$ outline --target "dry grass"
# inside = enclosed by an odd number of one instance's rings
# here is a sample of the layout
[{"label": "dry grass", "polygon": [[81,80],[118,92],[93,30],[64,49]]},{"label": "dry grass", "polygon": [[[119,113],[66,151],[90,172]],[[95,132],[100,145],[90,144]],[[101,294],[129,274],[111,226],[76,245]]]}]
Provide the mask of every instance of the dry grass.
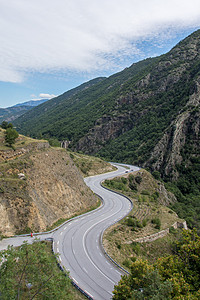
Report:
[{"label": "dry grass", "polygon": [[[123,220],[107,229],[103,238],[103,243],[105,248],[109,255],[121,265],[126,268],[129,268],[131,261],[134,261],[138,257],[144,257],[150,260],[171,252],[171,243],[174,237],[173,235],[169,235],[163,238],[160,238],[154,242],[141,244],[134,242],[135,239],[147,236],[158,232],[164,229],[170,228],[177,221],[181,222],[182,220],[178,218],[177,214],[167,207],[161,204],[164,200],[162,195],[158,193],[158,187],[159,183],[146,171],[140,171],[140,175],[143,174],[142,180],[137,186],[136,190],[130,190],[128,187],[128,180],[123,186],[120,180],[113,183],[114,186],[120,183],[121,190],[117,190],[128,196],[133,201],[133,208],[129,215]],[[161,226],[157,226],[151,222],[158,218]],[[129,174],[124,176],[128,178]],[[134,173],[134,177],[138,175]]]},{"label": "dry grass", "polygon": [[[14,148],[17,149],[21,148],[26,147],[31,144],[34,143],[42,142],[46,142],[45,140],[41,140],[33,139],[32,138],[21,135],[19,135],[19,136],[16,140],[15,145],[14,143]],[[0,129],[0,150],[7,150],[12,149],[6,145],[5,142],[5,130],[1,128]]]},{"label": "dry grass", "polygon": [[84,177],[91,176],[104,173],[109,172],[116,170],[117,169],[107,162],[106,162],[99,158],[82,154],[73,152],[70,152],[69,154]]}]

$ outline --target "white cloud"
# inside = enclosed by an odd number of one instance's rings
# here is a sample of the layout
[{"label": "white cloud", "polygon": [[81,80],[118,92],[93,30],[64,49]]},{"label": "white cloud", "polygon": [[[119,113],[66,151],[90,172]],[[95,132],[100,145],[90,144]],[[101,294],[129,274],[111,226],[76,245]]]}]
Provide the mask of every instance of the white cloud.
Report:
[{"label": "white cloud", "polygon": [[23,80],[27,72],[49,72],[66,70],[87,71],[110,68],[116,63],[116,59],[125,57],[128,55],[133,55],[139,51],[135,44],[138,40],[145,39],[150,39],[155,36],[159,39],[163,38],[162,32],[174,34],[179,28],[195,27],[200,25],[200,9],[199,0],[170,0],[166,1],[162,0],[77,0],[70,1],[62,0],[16,0],[0,0],[0,66],[1,70],[0,75],[0,81],[19,82]]},{"label": "white cloud", "polygon": [[39,98],[48,99],[50,99],[56,97],[57,95],[45,93],[40,93]]}]

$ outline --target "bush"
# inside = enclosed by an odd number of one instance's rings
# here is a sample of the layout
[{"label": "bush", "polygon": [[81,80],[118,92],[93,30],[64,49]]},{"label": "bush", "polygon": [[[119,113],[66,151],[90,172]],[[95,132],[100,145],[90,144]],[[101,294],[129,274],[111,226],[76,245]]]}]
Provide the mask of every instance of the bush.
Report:
[{"label": "bush", "polygon": [[159,218],[155,218],[150,221],[152,222],[150,223],[155,224],[155,228],[158,229],[162,228],[161,227],[161,222]]},{"label": "bush", "polygon": [[126,258],[123,262],[123,265],[128,268],[130,268],[131,264],[131,261],[130,263],[129,259]]},{"label": "bush", "polygon": [[147,219],[143,219],[142,224],[142,225],[144,228],[147,224]]},{"label": "bush", "polygon": [[135,178],[136,183],[140,184],[142,181],[142,177],[139,175],[138,174]]},{"label": "bush", "polygon": [[16,137],[17,139],[19,135],[18,133],[15,129],[8,127],[6,130],[5,136],[5,140],[8,145],[11,146],[15,143]]},{"label": "bush", "polygon": [[129,188],[132,190],[137,191],[137,186],[135,182],[129,182]]},{"label": "bush", "polygon": [[152,173],[153,177],[157,180],[160,180],[161,178],[160,173],[157,171],[153,171]]}]

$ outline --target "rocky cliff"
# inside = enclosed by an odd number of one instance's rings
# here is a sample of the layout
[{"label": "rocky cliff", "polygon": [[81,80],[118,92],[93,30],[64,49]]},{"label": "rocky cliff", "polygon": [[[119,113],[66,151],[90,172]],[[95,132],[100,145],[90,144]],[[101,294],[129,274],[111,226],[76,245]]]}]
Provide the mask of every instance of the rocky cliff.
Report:
[{"label": "rocky cliff", "polygon": [[71,217],[75,214],[83,212],[97,204],[97,198],[87,187],[84,183],[83,179],[66,150],[47,147],[47,144],[42,145],[46,147],[38,147],[36,142],[32,148],[29,144],[29,151],[21,151],[17,149],[18,155],[13,156],[11,152],[14,150],[1,150],[0,177],[0,230],[1,234],[9,236],[14,234],[33,231],[44,231],[56,221],[61,218],[67,218]]}]

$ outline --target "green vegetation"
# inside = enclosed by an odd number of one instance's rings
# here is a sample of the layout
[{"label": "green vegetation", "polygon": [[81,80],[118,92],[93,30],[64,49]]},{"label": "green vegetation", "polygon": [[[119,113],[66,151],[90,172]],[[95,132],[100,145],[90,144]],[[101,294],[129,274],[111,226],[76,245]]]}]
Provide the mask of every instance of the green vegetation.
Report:
[{"label": "green vegetation", "polygon": [[[163,238],[155,241],[141,244],[136,242],[138,238],[142,238],[157,233],[162,230],[169,228],[176,222],[182,222],[184,221],[178,218],[175,212],[159,203],[165,203],[165,193],[158,192],[160,183],[154,180],[150,173],[144,170],[140,170],[140,171],[124,175],[125,177],[114,178],[114,179],[105,181],[104,185],[109,188],[122,193],[129,197],[133,203],[133,208],[129,215],[118,223],[107,229],[104,235],[103,243],[106,250],[113,259],[126,268],[130,270],[131,262],[137,259],[138,257],[147,259],[151,261],[157,257],[159,257],[166,254],[166,253],[171,254],[171,245],[178,235],[178,231],[174,229],[170,229],[171,233]],[[136,188],[132,189],[130,186],[130,182],[134,183]]]},{"label": "green vegetation", "polygon": [[1,124],[1,128],[4,129],[13,128],[13,124],[11,123],[9,123],[5,121],[4,120]]},{"label": "green vegetation", "polygon": [[174,250],[173,254],[165,257],[159,258],[155,263],[151,264],[144,260],[137,260],[134,262],[130,263],[131,272],[129,276],[123,276],[118,285],[115,286],[113,299],[125,300],[128,299],[190,299],[198,300],[200,296],[200,258],[199,254],[200,248],[200,238],[195,231],[184,231],[180,239],[174,244],[173,249]]},{"label": "green vegetation", "polygon": [[18,133],[15,129],[11,128],[7,128],[5,134],[5,140],[9,147],[13,147],[13,144],[15,144],[16,137],[17,139],[19,135]]},{"label": "green vegetation", "polygon": [[83,297],[74,289],[68,276],[67,272],[61,272],[57,264],[56,259],[51,250],[51,244],[46,242],[35,242],[31,245],[25,244],[17,248],[10,247],[6,250],[0,252],[0,259],[1,263],[0,268],[0,289],[1,293],[0,298],[5,300],[20,299],[73,299],[82,299]]},{"label": "green vegetation", "polygon": [[200,157],[190,156],[192,150],[190,147],[190,152],[185,150],[183,155],[184,159],[181,164],[177,166],[177,168],[180,174],[179,179],[175,182],[166,182],[166,188],[173,192],[178,200],[175,204],[171,206],[173,210],[175,210],[180,217],[186,219],[187,223],[190,228],[196,228],[200,234],[200,203],[199,198],[200,200]]}]

